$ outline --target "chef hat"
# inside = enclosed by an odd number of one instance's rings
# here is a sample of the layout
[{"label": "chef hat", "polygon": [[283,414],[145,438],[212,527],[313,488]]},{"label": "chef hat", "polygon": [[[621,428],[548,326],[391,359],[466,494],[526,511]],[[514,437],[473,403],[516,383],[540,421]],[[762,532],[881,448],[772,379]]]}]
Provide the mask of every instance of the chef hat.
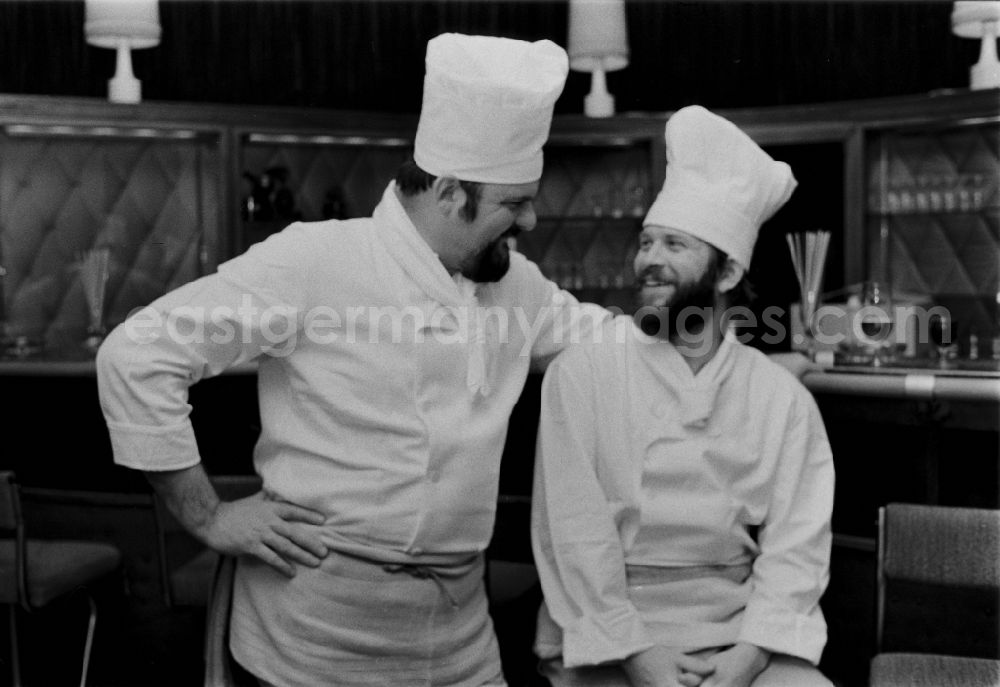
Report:
[{"label": "chef hat", "polygon": [[415,139],[414,161],[425,171],[436,176],[450,175],[462,180],[489,183],[530,183],[542,177],[542,148],[548,137],[554,104],[561,92],[568,72],[568,59],[564,50],[553,42],[544,40],[531,43],[513,39],[445,33],[428,41],[422,109]]},{"label": "chef hat", "polygon": [[642,224],[672,227],[694,235],[726,253],[743,267],[748,268],[761,224],[771,217],[789,198],[797,185],[789,165],[773,159],[747,135],[729,121],[699,106],[690,106],[679,110],[667,121],[665,133],[667,162],[665,184],[649,210]]}]

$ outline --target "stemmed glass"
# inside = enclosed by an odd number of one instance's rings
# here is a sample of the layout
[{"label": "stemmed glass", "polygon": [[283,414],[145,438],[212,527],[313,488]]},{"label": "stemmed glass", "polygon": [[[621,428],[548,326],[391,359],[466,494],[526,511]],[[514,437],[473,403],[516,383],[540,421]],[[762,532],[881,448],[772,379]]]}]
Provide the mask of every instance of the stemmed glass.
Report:
[{"label": "stemmed glass", "polygon": [[810,358],[814,358],[817,351],[815,325],[815,317],[820,301],[820,294],[814,289],[801,294],[798,312],[802,335],[801,342],[797,341],[802,351]]},{"label": "stemmed glass", "polygon": [[890,359],[892,345],[891,336],[894,326],[894,316],[890,291],[887,284],[879,281],[867,281],[864,287],[862,307],[859,313],[861,317],[860,326],[863,342],[872,352],[872,365],[877,367],[882,365]]},{"label": "stemmed glass", "polygon": [[3,266],[0,264],[0,356],[3,355],[8,345],[8,334],[6,318],[5,292],[4,287],[5,286],[4,279],[7,273]]},{"label": "stemmed glass", "polygon": [[821,288],[827,251],[831,233],[824,231],[813,231],[799,234],[787,234],[786,238],[799,287],[799,315],[802,328],[802,339],[794,341],[811,359],[817,353],[814,326],[815,315],[821,299]]},{"label": "stemmed glass", "polygon": [[110,249],[105,247],[86,251],[81,257],[79,264],[79,272],[88,311],[88,324],[84,346],[93,353],[96,353],[106,333],[104,322],[104,308],[109,271]]},{"label": "stemmed glass", "polygon": [[953,345],[956,341],[958,324],[949,313],[940,313],[931,318],[929,324],[929,332],[930,338],[936,349],[940,368],[946,368],[949,364],[949,358]]}]

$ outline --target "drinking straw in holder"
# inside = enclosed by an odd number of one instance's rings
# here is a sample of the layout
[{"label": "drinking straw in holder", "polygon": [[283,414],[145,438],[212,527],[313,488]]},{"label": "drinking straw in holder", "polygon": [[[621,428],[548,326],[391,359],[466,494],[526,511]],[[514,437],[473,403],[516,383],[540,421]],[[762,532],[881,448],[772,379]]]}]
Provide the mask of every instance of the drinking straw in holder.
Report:
[{"label": "drinking straw in holder", "polygon": [[790,250],[793,265],[800,289],[800,315],[808,351],[813,354],[811,342],[813,338],[812,326],[815,313],[818,308],[826,258],[831,232],[823,231],[812,231],[799,234],[786,234],[786,240]]}]

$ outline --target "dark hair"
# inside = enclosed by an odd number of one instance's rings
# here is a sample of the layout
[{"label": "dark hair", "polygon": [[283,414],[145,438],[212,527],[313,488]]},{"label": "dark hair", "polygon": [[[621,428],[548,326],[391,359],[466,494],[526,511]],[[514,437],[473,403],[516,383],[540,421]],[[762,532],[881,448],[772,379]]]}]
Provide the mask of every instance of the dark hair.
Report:
[{"label": "dark hair", "polygon": [[[412,196],[430,189],[437,177],[423,170],[410,158],[399,167],[395,179],[397,187],[404,196]],[[471,222],[477,217],[478,203],[481,197],[482,183],[459,180],[460,186],[466,194],[467,202],[461,211],[464,219]]]},{"label": "dark hair", "polygon": [[[748,305],[755,300],[756,294],[745,270],[740,280],[725,296],[730,306]],[[729,257],[727,253],[715,247],[710,245],[714,254],[714,261],[710,264],[709,269],[716,279],[724,272],[727,261]]]}]

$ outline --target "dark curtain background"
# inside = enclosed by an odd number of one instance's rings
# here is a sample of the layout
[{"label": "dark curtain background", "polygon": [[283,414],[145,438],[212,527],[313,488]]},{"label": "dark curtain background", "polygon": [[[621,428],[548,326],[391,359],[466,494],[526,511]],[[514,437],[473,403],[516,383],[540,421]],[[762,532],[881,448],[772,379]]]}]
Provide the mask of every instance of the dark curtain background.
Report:
[{"label": "dark curtain background", "polygon": [[[608,75],[609,88],[618,100],[618,111],[666,111],[694,102],[717,108],[753,107],[911,94],[968,86],[968,67],[977,60],[979,44],[950,34],[951,2],[753,2],[628,0],[627,10],[632,62],[625,70]],[[301,0],[161,0],[162,42],[158,47],[134,52],[134,72],[143,82],[145,100],[302,106],[412,113],[419,111],[425,42],[443,30],[566,42],[568,0],[509,1]],[[103,97],[114,68],[114,52],[86,45],[83,30],[84,0],[0,0],[0,93]],[[556,112],[580,112],[590,75],[572,72]]]}]

